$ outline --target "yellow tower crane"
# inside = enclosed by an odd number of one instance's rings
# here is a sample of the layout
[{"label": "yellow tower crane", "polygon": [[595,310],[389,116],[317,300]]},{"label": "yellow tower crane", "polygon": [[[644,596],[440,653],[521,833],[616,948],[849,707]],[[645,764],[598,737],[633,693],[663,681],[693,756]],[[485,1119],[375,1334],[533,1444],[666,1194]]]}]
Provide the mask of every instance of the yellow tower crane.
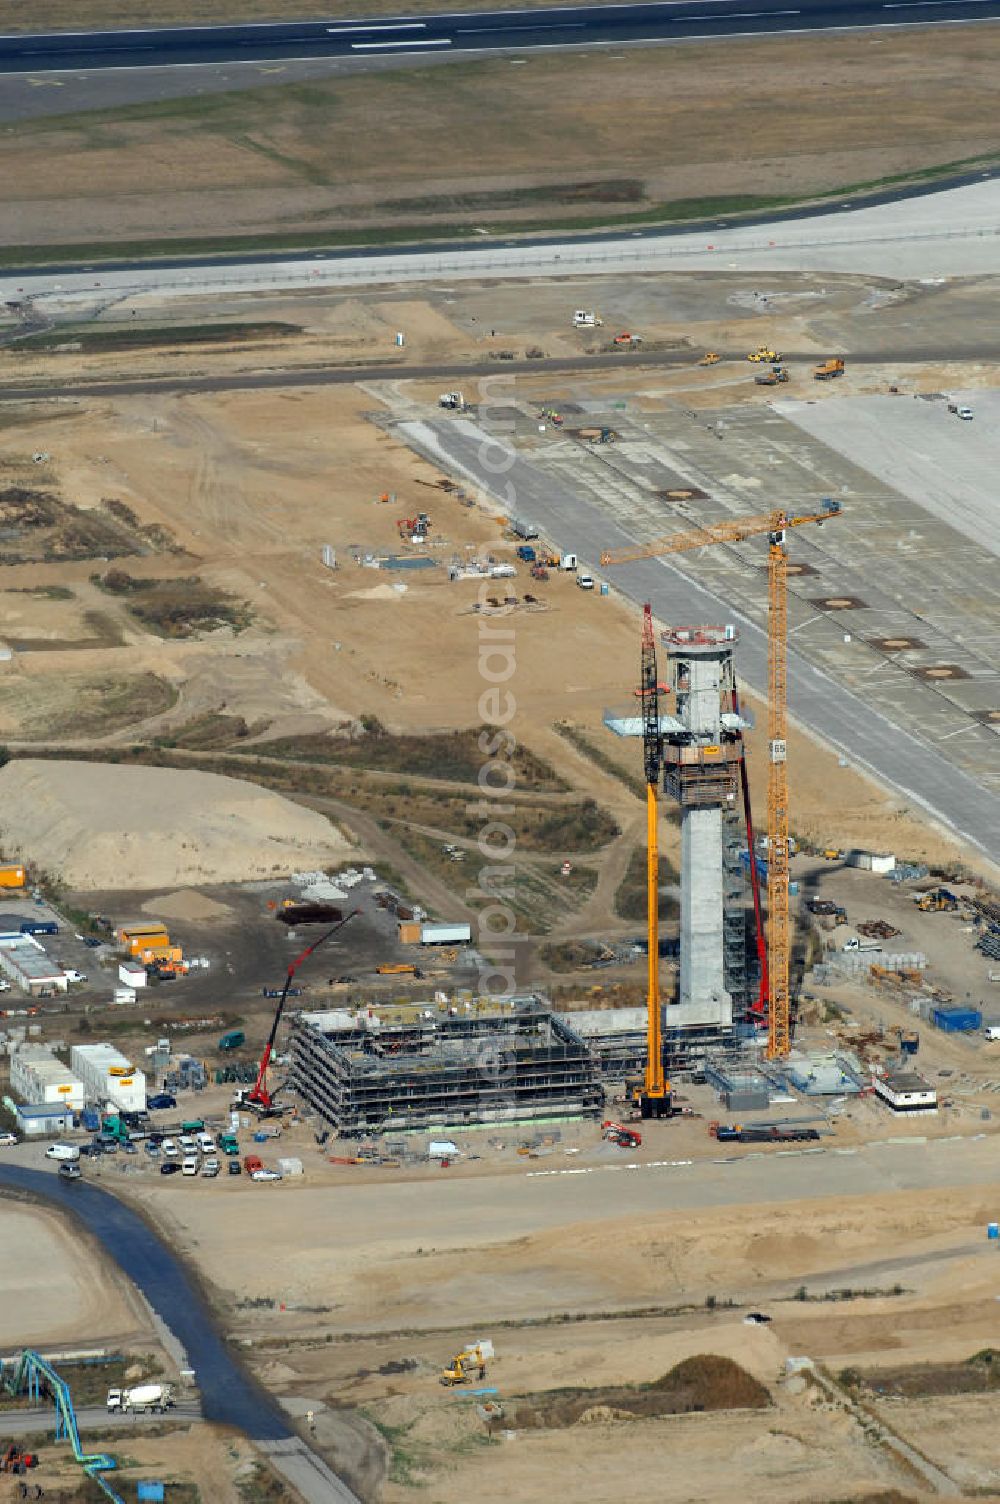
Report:
[{"label": "yellow tower crane", "polygon": [[646,558],[694,550],[720,543],[736,543],[765,533],[769,541],[768,564],[769,615],[768,644],[769,688],[768,724],[769,738],[768,816],[768,954],[770,989],[768,1057],[786,1057],[790,1048],[790,966],[788,868],[787,698],[787,530],[809,523],[820,524],[842,513],[840,503],[826,500],[820,513],[793,514],[780,510],[744,518],[734,518],[663,537],[652,542],[602,553],[601,565],[618,565]]}]

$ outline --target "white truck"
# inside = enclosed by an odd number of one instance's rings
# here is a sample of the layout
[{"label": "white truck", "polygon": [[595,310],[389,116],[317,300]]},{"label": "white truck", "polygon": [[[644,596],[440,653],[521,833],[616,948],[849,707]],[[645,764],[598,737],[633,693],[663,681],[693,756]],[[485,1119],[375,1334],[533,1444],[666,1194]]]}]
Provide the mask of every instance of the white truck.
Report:
[{"label": "white truck", "polygon": [[583,310],[574,310],[573,321],[574,326],[580,328],[585,328],[602,327],[603,321],[594,311]]},{"label": "white truck", "polygon": [[174,1402],[170,1386],[161,1384],[148,1384],[130,1388],[112,1388],[107,1391],[107,1408],[109,1412],[160,1413],[174,1406]]},{"label": "white truck", "polygon": [[534,522],[524,519],[514,518],[511,522],[511,530],[515,536],[526,541],[539,538],[538,527]]},{"label": "white truck", "polygon": [[951,400],[948,404],[948,412],[967,422],[973,420],[974,416],[972,408],[966,404],[960,402],[956,400]]}]

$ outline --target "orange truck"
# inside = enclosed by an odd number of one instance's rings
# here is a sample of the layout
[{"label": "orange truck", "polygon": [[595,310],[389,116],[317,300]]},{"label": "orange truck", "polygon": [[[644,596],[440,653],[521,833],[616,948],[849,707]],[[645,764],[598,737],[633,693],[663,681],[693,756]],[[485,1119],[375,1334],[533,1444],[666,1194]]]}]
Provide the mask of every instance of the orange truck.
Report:
[{"label": "orange truck", "polygon": [[0,868],[0,889],[13,889],[24,888],[26,881],[25,867],[19,864],[2,864]]},{"label": "orange truck", "polygon": [[831,358],[821,364],[816,366],[813,371],[814,379],[819,380],[828,380],[841,376],[845,369],[845,361],[841,358]]}]

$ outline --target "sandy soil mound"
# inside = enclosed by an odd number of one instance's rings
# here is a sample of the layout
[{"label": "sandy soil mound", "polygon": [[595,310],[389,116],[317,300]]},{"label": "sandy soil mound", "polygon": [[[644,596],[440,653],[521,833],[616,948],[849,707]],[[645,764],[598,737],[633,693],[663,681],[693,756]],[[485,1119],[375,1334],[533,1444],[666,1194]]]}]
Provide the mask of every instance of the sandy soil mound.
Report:
[{"label": "sandy soil mound", "polygon": [[233,779],[196,771],[26,759],[12,762],[0,772],[0,837],[6,850],[60,877],[77,889],[149,889],[265,878],[341,860],[353,848],[324,818],[273,793]]},{"label": "sandy soil mound", "polygon": [[205,923],[231,918],[233,911],[229,906],[196,892],[182,889],[175,892],[151,899],[142,905],[142,912],[151,916]]}]

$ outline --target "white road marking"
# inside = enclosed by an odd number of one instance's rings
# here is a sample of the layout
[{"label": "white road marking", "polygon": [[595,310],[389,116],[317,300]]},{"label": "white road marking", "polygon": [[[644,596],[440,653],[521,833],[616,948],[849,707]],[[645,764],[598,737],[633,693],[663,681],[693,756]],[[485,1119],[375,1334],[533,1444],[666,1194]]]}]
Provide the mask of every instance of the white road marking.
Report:
[{"label": "white road marking", "polygon": [[408,47],[412,48],[423,47],[439,47],[452,45],[450,39],[409,39],[397,41],[371,42],[356,42],[351,44],[352,50],[370,50]]},{"label": "white road marking", "polygon": [[355,35],[380,32],[410,30],[426,30],[426,22],[401,22],[389,24],[356,25],[337,27],[325,27],[326,35]]}]

